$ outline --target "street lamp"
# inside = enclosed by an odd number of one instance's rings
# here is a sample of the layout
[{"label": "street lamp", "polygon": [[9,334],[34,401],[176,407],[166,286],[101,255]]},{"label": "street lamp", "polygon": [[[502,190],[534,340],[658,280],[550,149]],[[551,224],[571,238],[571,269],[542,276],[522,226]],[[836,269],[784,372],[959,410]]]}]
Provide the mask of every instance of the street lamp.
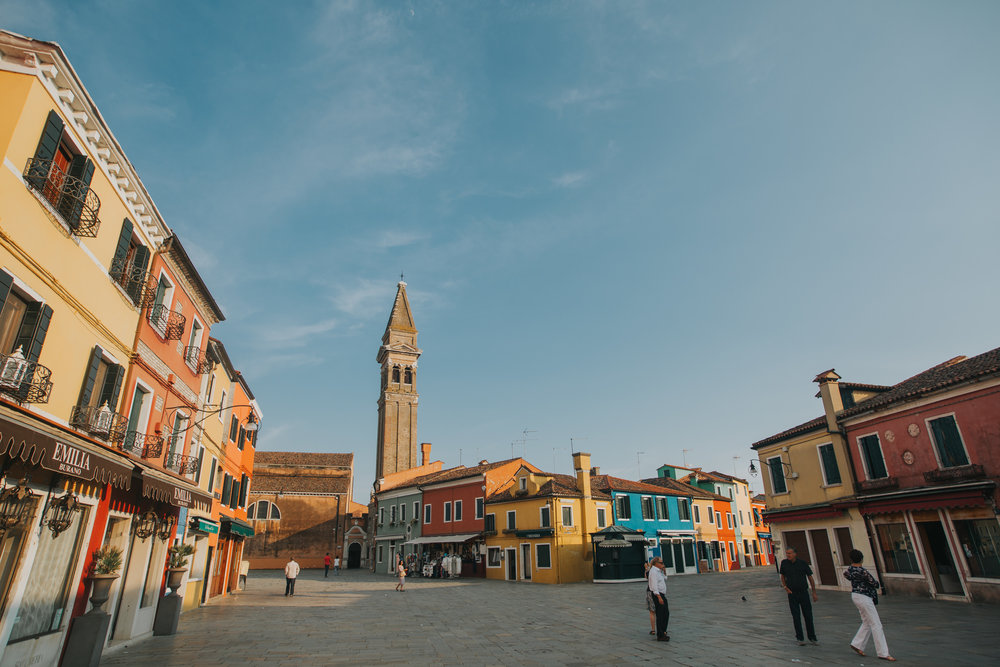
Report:
[{"label": "street lamp", "polygon": [[[758,474],[758,469],[753,462],[758,461],[763,466],[769,466],[771,461],[776,460],[771,458],[768,462],[761,461],[760,459],[751,459],[748,471],[751,476],[755,478]],[[793,480],[798,478],[798,473],[793,472],[790,464],[783,461],[778,457],[777,460],[787,473],[786,477]]]},{"label": "street lamp", "polygon": [[251,412],[243,426],[245,431],[249,433],[253,433],[258,431],[260,426],[260,422],[255,413],[256,406],[251,404],[235,404],[211,409],[203,408],[190,408],[187,406],[176,406],[164,410],[163,423],[170,424],[170,418],[177,410],[186,409],[204,414],[201,418],[176,432],[178,434],[183,433],[192,428],[200,424],[210,416],[219,414],[227,410],[237,408],[251,408]]}]

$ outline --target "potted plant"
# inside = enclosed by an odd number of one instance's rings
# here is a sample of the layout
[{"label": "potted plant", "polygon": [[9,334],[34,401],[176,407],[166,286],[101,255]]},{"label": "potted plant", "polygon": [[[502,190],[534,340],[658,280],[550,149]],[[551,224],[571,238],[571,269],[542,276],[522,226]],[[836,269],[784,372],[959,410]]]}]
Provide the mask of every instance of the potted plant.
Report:
[{"label": "potted plant", "polygon": [[108,600],[111,586],[118,577],[122,562],[122,548],[110,545],[105,545],[93,553],[93,565],[91,578],[92,582],[92,592],[90,600],[94,610],[103,613],[102,606]]},{"label": "potted plant", "polygon": [[193,545],[187,544],[177,544],[169,548],[168,563],[168,580],[167,585],[172,591],[176,591],[179,587],[184,574],[187,570],[187,558],[194,553],[195,549]]}]

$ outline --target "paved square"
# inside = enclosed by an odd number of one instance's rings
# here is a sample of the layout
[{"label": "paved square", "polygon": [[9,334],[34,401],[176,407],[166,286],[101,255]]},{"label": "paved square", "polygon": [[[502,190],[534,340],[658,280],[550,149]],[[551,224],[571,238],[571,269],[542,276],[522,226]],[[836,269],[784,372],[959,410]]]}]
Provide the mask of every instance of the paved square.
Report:
[{"label": "paved square", "polygon": [[[580,584],[553,586],[466,579],[446,580],[409,579],[405,594],[393,591],[395,579],[354,570],[324,579],[321,570],[302,571],[293,597],[283,597],[284,579],[278,571],[251,572],[248,590],[182,615],[178,635],[137,640],[107,653],[102,665],[291,665],[374,664],[583,665],[659,662],[684,665],[885,664],[871,656],[861,659],[847,647],[861,621],[848,593],[822,591],[814,608],[820,645],[800,647],[795,643],[786,599],[772,567],[726,573],[670,577],[670,643],[655,642],[650,634],[642,584]],[[881,600],[879,608],[892,654],[905,665],[996,665],[1000,651],[1000,605],[975,605],[890,596]]]}]

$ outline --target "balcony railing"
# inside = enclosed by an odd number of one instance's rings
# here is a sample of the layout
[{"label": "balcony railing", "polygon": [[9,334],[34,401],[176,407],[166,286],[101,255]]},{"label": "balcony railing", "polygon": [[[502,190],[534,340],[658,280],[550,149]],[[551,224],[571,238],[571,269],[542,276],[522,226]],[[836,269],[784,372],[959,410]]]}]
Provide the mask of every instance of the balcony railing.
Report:
[{"label": "balcony railing", "polygon": [[120,442],[124,440],[127,429],[127,419],[111,410],[106,404],[98,408],[85,405],[78,405],[73,407],[70,418],[70,425],[91,435],[110,442]]},{"label": "balcony railing", "polygon": [[197,457],[189,456],[176,453],[168,453],[164,458],[164,467],[169,470],[181,475],[192,474],[197,471],[198,463]]},{"label": "balcony railing", "polygon": [[888,477],[871,480],[859,481],[858,486],[861,491],[871,491],[891,489],[897,489],[899,484],[897,478]]},{"label": "balcony railing", "polygon": [[94,191],[83,181],[66,173],[50,159],[46,160],[31,158],[27,163],[24,173],[24,178],[27,185],[50,203],[76,235],[82,237],[96,237],[100,226],[98,215],[100,200]]},{"label": "balcony railing", "polygon": [[183,335],[186,322],[186,317],[182,314],[174,311],[170,311],[165,304],[159,304],[151,307],[148,313],[148,320],[151,325],[161,336],[167,340],[180,340]]},{"label": "balcony railing", "polygon": [[144,434],[128,430],[119,446],[122,451],[144,459],[158,458],[162,454],[163,444],[163,440],[162,436],[151,434]]},{"label": "balcony railing", "polygon": [[24,403],[47,403],[53,386],[50,369],[36,362],[26,361],[20,347],[15,352],[9,355],[0,355],[0,392]]},{"label": "balcony railing", "polygon": [[197,374],[203,374],[211,372],[215,365],[206,357],[206,352],[198,346],[189,346],[184,348],[184,359],[188,366]]},{"label": "balcony railing", "polygon": [[124,257],[116,257],[112,262],[109,274],[126,292],[134,304],[139,305],[142,299],[147,278],[147,271],[142,267],[133,265]]},{"label": "balcony railing", "polygon": [[925,481],[930,484],[945,483],[960,481],[982,479],[986,477],[985,471],[982,465],[978,464],[970,464],[961,466],[929,471],[924,473]]}]

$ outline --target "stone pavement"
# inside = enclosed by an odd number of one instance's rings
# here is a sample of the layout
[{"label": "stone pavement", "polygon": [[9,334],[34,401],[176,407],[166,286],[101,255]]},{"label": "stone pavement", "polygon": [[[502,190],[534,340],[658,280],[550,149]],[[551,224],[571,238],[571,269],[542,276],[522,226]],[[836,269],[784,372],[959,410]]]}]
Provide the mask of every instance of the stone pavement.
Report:
[{"label": "stone pavement", "polygon": [[[183,614],[177,636],[146,638],[120,646],[105,655],[102,665],[182,665],[189,667],[220,665],[312,665],[357,664],[601,665],[658,662],[686,665],[764,665],[789,664],[882,665],[882,660],[858,657],[847,647],[861,621],[848,593],[821,591],[814,607],[820,646],[796,646],[785,596],[773,568],[758,568],[727,573],[670,577],[670,643],[656,642],[650,635],[642,583],[547,585],[466,579],[434,580],[409,577],[405,594],[393,591],[395,578],[354,570],[324,579],[320,569],[301,572],[294,597],[283,597],[284,579],[279,571],[252,571],[247,590]],[[892,654],[904,665],[996,665],[1000,654],[1000,605],[977,605],[888,596],[878,605]]]}]

